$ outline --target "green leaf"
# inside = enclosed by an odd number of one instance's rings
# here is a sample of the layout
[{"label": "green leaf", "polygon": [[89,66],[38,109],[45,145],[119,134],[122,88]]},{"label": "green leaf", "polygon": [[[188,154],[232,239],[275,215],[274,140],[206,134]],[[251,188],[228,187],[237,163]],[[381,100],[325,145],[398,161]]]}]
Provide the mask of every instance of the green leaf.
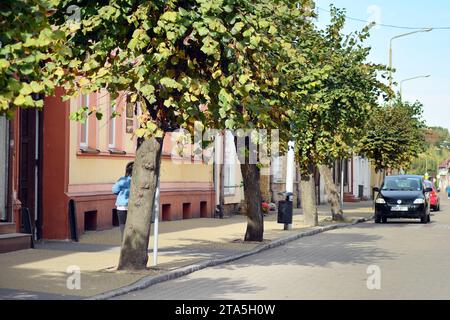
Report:
[{"label": "green leaf", "polygon": [[135,132],[136,136],[141,138],[144,137],[145,133],[146,135],[147,130],[144,128],[139,128],[135,130]]},{"label": "green leaf", "polygon": [[18,106],[22,106],[26,104],[26,100],[25,96],[21,95],[20,95],[16,97],[14,101],[14,104]]},{"label": "green leaf", "polygon": [[228,119],[225,121],[225,125],[227,129],[234,129],[235,123],[236,122],[232,119]]},{"label": "green leaf", "polygon": [[173,11],[166,11],[160,18],[160,19],[165,21],[176,22],[177,16],[177,12]]},{"label": "green leaf", "polygon": [[200,36],[207,36],[205,35],[209,34],[209,29],[203,26],[197,29],[197,30]]},{"label": "green leaf", "polygon": [[231,34],[234,35],[238,34],[242,29],[244,27],[244,23],[240,21],[236,23],[235,23],[231,31]]},{"label": "green leaf", "polygon": [[0,59],[0,70],[2,70],[6,69],[10,67],[10,65],[9,61],[8,61],[4,59]]},{"label": "green leaf", "polygon": [[182,85],[178,83],[178,82],[173,79],[166,77],[165,77],[160,80],[160,84],[168,88],[171,88],[180,90],[182,89]]},{"label": "green leaf", "polygon": [[141,92],[143,94],[146,96],[150,96],[154,94],[155,90],[154,86],[149,84],[147,84],[139,88],[139,89]]},{"label": "green leaf", "polygon": [[203,39],[203,46],[201,47],[201,51],[208,55],[215,55],[217,52],[218,54],[218,47],[219,43],[209,36],[208,36]]}]

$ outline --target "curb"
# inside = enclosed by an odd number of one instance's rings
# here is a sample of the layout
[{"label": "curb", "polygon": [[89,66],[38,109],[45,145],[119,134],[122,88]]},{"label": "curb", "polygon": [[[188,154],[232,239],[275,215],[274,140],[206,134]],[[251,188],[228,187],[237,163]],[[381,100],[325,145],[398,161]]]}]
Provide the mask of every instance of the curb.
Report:
[{"label": "curb", "polygon": [[360,218],[348,223],[340,223],[333,225],[322,227],[313,227],[316,229],[301,232],[296,234],[274,240],[269,243],[260,245],[253,249],[246,252],[233,255],[217,259],[213,259],[207,260],[177,269],[161,275],[155,276],[148,276],[143,278],[132,284],[87,298],[83,300],[104,300],[129,293],[134,291],[141,290],[159,283],[175,279],[206,268],[234,261],[248,256],[253,255],[272,248],[278,247],[290,242],[294,241],[303,237],[311,236],[328,231],[351,226],[372,220],[372,218]]}]

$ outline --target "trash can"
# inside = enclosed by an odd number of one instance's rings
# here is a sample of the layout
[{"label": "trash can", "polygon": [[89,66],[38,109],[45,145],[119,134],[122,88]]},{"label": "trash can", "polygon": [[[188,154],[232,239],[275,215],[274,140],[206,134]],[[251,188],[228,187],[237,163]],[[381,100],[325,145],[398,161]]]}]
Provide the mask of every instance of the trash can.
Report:
[{"label": "trash can", "polygon": [[283,224],[292,224],[293,212],[293,193],[288,193],[284,192],[282,194],[285,200],[281,200],[279,201],[278,210],[278,220],[277,218],[278,223]]}]

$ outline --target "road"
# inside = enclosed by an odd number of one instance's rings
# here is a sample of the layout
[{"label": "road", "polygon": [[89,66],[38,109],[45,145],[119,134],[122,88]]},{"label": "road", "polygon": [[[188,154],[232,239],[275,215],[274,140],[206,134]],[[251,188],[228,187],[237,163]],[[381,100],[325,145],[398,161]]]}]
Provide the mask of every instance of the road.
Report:
[{"label": "road", "polygon": [[283,246],[227,264],[202,270],[181,278],[155,285],[143,290],[118,297],[116,299],[229,299],[233,300],[286,299],[450,299],[450,201],[442,196],[442,211],[433,215],[431,224],[423,225],[413,220],[397,220],[384,224],[365,223],[300,239]]}]

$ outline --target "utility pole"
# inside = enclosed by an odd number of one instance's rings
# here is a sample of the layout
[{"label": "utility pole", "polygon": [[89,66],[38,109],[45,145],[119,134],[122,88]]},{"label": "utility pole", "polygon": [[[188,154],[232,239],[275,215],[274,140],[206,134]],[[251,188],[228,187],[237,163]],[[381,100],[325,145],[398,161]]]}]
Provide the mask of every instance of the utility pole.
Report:
[{"label": "utility pole", "polygon": [[343,207],[344,203],[344,169],[345,159],[341,159],[341,175],[340,192],[341,208]]},{"label": "utility pole", "polygon": [[158,175],[158,177],[157,186],[155,196],[153,214],[154,212],[154,235],[153,256],[153,266],[157,266],[158,250],[158,246],[159,226],[159,215],[160,195],[160,179]]},{"label": "utility pole", "polygon": [[[288,144],[287,161],[286,170],[286,191],[287,199],[284,200],[291,202],[291,206],[292,208],[293,193],[294,179],[295,165],[295,161],[294,148],[295,144],[293,141],[289,141]],[[292,228],[292,224],[286,224],[285,222],[284,226],[284,230],[291,230]]]},{"label": "utility pole", "polygon": [[225,186],[224,182],[225,178],[225,162],[226,156],[225,158],[226,144],[226,134],[227,134],[226,130],[223,130],[222,141],[221,160],[220,181],[220,185],[219,206],[219,218],[223,220],[224,214],[224,200]]},{"label": "utility pole", "polygon": [[402,80],[400,83],[400,100],[402,97],[402,91],[403,83],[407,81],[413,80],[421,78],[427,78],[431,76],[432,75],[422,75],[418,76]]}]

